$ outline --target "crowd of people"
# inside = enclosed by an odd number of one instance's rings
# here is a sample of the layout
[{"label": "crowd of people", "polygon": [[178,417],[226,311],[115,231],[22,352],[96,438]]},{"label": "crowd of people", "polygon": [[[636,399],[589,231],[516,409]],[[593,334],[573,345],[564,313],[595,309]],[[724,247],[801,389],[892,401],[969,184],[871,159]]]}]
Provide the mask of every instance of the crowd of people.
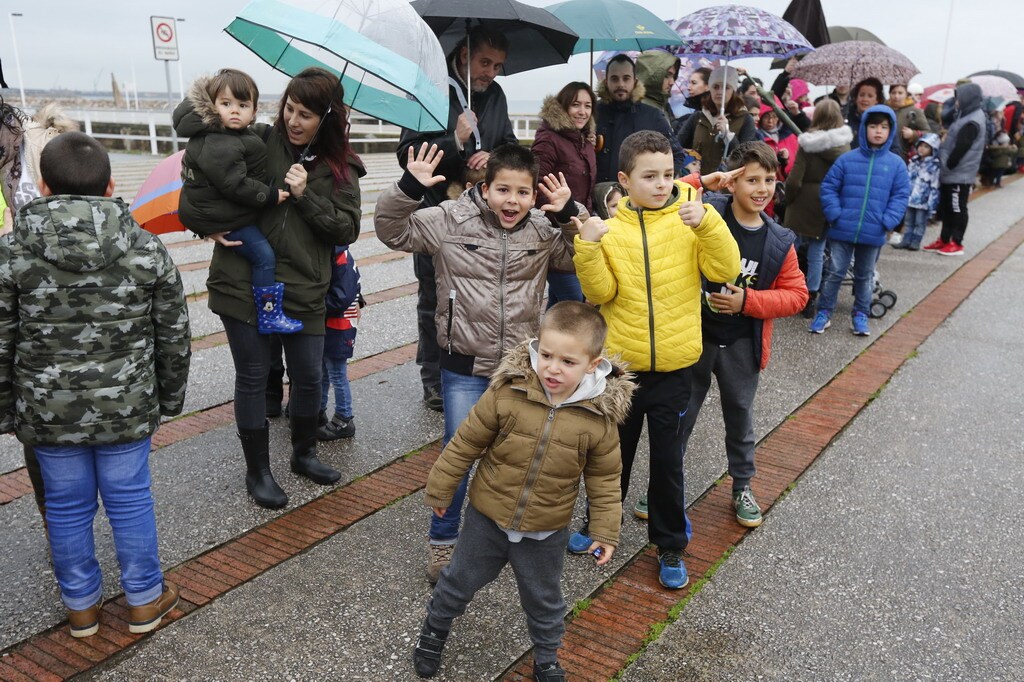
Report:
[{"label": "crowd of people", "polygon": [[[646,420],[651,474],[635,509],[659,555],[658,580],[669,590],[688,585],[684,551],[694,531],[684,509],[684,461],[688,440],[715,376],[719,388],[736,521],[755,528],[763,518],[751,484],[756,475],[753,407],[759,376],[771,357],[773,320],[802,313],[818,335],[830,327],[843,280],[853,279],[852,333],[868,336],[873,278],[881,247],[961,255],[967,222],[967,200],[978,174],[995,188],[1024,162],[1024,107],[1018,102],[987,113],[979,85],[964,81],[941,107],[920,108],[918,86],[869,78],[810,103],[808,85],[784,71],[770,89],[731,65],[691,73],[685,114],[677,117],[667,101],[681,62],[664,51],[613,57],[597,90],[575,81],[544,100],[531,149],[517,143],[498,75],[511,47],[503,34],[478,27],[449,56],[450,114],[445,131],[403,131],[396,153],[404,175],[379,196],[374,214],[375,234],[387,247],[412,253],[417,283],[418,362],[425,406],[444,413],[443,450],[426,483],[427,579],[436,585],[412,654],[417,675],[437,673],[449,631],[476,592],[512,564],[534,647],[536,680],[564,680],[558,661],[565,607],[559,583],[567,551],[606,564],[615,552],[637,447]],[[133,633],[154,629],[178,600],[161,573],[147,458],[159,420],[181,412],[190,357],[189,322],[180,277],[161,241],[140,228],[113,193],[109,159],[100,144],[47,114],[35,123],[3,104],[0,143],[5,233],[0,245],[0,429],[23,442],[72,636],[87,637],[98,631],[103,585],[91,538],[98,493],[111,523]],[[174,113],[175,129],[186,138],[180,216],[186,228],[215,242],[208,280],[209,307],[223,322],[235,370],[234,408],[246,489],[256,505],[279,510],[289,499],[270,471],[269,417],[281,412],[281,354],[291,381],[287,405],[293,473],[332,486],[342,474],[317,458],[317,442],[355,436],[348,370],[362,304],[359,273],[348,247],[360,234],[362,163],[350,147],[341,83],[329,72],[311,67],[288,82],[273,125],[254,124],[259,89],[251,77],[231,68],[197,80]],[[587,491],[584,522],[570,530],[581,474]],[[938,239],[922,243],[931,220],[943,223]]]}]

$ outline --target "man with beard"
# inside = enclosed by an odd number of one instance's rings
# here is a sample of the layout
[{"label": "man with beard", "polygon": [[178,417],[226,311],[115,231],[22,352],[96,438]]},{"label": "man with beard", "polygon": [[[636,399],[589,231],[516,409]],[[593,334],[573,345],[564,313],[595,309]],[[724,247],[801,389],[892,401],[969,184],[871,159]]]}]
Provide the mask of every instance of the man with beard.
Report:
[{"label": "man with beard", "polygon": [[608,64],[605,78],[600,84],[598,94],[600,101],[596,107],[597,130],[597,183],[617,180],[619,150],[623,140],[632,133],[643,130],[650,130],[663,134],[671,142],[676,174],[681,173],[684,163],[684,152],[672,132],[665,114],[654,107],[641,103],[646,91],[644,85],[637,82],[634,63],[626,54],[619,54],[612,58]]},{"label": "man with beard", "polygon": [[[444,154],[436,172],[447,180],[428,189],[422,202],[423,207],[435,206],[447,199],[447,187],[453,182],[462,187],[466,169],[481,169],[485,167],[491,150],[503,144],[517,144],[509,116],[506,97],[501,87],[493,80],[501,71],[508,49],[508,42],[503,34],[478,25],[470,31],[468,50],[464,40],[448,55],[450,111],[446,130],[423,133],[406,129],[402,133],[397,150],[398,160],[403,169],[408,159],[408,148],[418,151],[423,143],[436,144]],[[443,409],[439,367],[440,351],[436,338],[435,313],[437,304],[434,268],[431,257],[425,254],[414,253],[414,269],[418,282],[418,346],[416,362],[420,367],[425,405],[436,412]],[[472,90],[472,97],[467,91],[467,80]]]}]

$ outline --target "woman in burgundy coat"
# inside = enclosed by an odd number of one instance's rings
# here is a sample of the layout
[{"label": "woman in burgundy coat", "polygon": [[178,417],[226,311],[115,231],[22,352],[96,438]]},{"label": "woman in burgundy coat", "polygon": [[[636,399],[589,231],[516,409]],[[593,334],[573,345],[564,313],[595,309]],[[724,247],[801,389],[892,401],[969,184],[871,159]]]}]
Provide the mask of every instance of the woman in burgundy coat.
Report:
[{"label": "woman in burgundy coat", "polygon": [[[584,82],[570,82],[555,97],[546,97],[540,113],[542,121],[536,133],[532,149],[539,163],[540,177],[561,172],[572,192],[572,198],[592,213],[592,195],[596,174],[595,131],[596,125],[592,114],[596,99],[592,89]],[[557,302],[567,300],[583,301],[584,298],[575,272],[548,271],[548,307]],[[538,208],[545,202],[538,199]]]}]

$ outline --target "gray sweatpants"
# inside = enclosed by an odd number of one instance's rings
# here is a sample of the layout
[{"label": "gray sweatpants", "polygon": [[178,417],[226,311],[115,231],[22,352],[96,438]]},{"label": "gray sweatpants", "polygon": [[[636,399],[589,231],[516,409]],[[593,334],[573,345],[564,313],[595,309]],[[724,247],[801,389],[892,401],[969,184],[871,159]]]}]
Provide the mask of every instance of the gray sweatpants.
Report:
[{"label": "gray sweatpants", "polygon": [[725,440],[729,474],[733,479],[733,490],[738,491],[748,484],[755,474],[754,454],[756,442],[753,425],[753,405],[759,379],[759,370],[755,363],[751,338],[743,338],[725,347],[705,342],[701,358],[691,368],[692,384],[687,412],[684,419],[684,452],[711,383],[712,373],[717,378],[726,433]]},{"label": "gray sweatpants", "polygon": [[450,564],[443,569],[427,608],[428,625],[435,631],[448,632],[455,617],[462,615],[477,591],[496,579],[506,564],[511,564],[516,580],[521,602],[527,617],[529,633],[534,645],[534,658],[538,664],[555,663],[564,632],[565,605],[560,586],[569,531],[565,528],[540,541],[525,538],[517,543],[510,542],[505,532],[490,519],[479,512],[470,504],[466,509],[461,532]]}]

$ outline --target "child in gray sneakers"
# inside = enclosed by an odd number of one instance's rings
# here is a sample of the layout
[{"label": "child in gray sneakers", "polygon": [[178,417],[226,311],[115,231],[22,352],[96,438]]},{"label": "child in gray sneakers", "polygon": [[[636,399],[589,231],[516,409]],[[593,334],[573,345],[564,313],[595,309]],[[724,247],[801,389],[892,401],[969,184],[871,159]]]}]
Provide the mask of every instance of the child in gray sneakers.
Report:
[{"label": "child in gray sneakers", "polygon": [[441,656],[453,619],[463,613],[477,591],[494,580],[506,564],[512,564],[534,647],[534,676],[537,681],[566,679],[556,657],[564,631],[565,605],[560,586],[568,529],[578,493],[579,477],[583,474],[590,503],[591,551],[602,566],[613,556],[621,524],[620,457],[617,425],[626,417],[634,384],[600,355],[608,329],[599,311],[585,303],[568,301],[555,304],[544,316],[538,339],[522,342],[505,356],[483,394],[430,471],[424,500],[442,517],[463,477],[477,460],[481,460],[472,483],[461,535],[450,564],[441,570],[413,656],[416,674],[431,678],[439,669]]}]

